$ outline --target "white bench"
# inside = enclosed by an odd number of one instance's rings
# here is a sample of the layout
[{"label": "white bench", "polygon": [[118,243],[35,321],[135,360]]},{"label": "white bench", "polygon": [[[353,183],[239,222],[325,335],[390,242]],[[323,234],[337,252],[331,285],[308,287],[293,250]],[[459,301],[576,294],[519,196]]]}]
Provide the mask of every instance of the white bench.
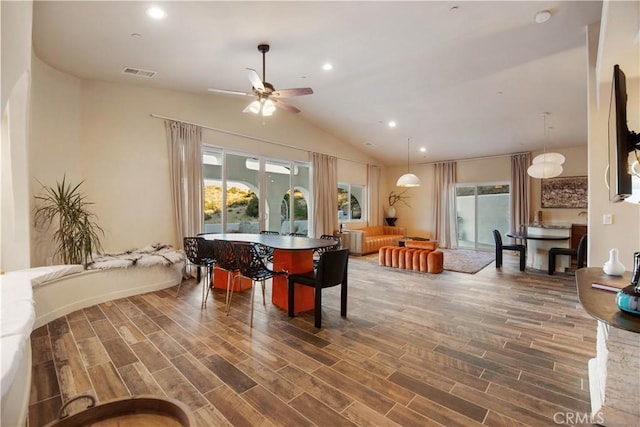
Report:
[{"label": "white bench", "polygon": [[31,331],[71,312],[103,302],[167,288],[179,284],[182,279],[184,262],[177,262],[170,265],[143,265],[125,268],[114,268],[95,270],[83,270],[82,265],[67,265],[40,267],[10,272],[0,276],[1,306],[0,318],[1,374],[0,382],[2,389],[0,426],[25,426],[31,382],[31,348],[29,340]]}]

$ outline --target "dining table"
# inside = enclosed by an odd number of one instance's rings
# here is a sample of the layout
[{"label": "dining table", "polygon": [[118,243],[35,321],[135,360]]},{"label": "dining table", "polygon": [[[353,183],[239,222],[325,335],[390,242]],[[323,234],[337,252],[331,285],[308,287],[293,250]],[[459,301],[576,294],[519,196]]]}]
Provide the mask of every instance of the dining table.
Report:
[{"label": "dining table", "polygon": [[[534,227],[535,231],[526,230],[506,233],[507,237],[522,241],[525,245],[527,249],[527,266],[534,269],[543,270],[548,270],[548,252],[551,247],[568,247],[568,242],[570,238],[568,231],[564,233],[565,228],[542,229],[538,227]],[[569,265],[562,260],[557,266],[558,271],[561,271]]]},{"label": "dining table", "polygon": [[[242,242],[259,244],[272,248],[274,252],[272,270],[277,271],[286,271],[291,274],[308,272],[313,270],[313,249],[327,248],[336,244],[331,240],[296,236],[242,233],[204,233],[199,235],[208,240],[224,240],[232,242]],[[286,311],[288,307],[288,281],[286,276],[274,276],[272,280],[272,303],[281,309]],[[294,314],[296,314],[314,309],[314,289],[307,286],[295,285]],[[227,289],[227,272],[220,269],[214,269],[214,288]],[[250,287],[251,283],[241,284],[240,288]]]}]

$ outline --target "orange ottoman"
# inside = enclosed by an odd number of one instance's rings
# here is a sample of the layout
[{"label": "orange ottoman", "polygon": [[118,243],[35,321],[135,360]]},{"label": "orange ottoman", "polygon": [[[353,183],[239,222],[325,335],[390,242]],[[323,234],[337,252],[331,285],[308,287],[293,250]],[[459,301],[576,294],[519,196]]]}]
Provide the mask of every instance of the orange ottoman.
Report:
[{"label": "orange ottoman", "polygon": [[390,267],[410,270],[437,274],[443,271],[443,251],[421,248],[402,247],[392,246],[384,246],[379,249],[379,265]]},{"label": "orange ottoman", "polygon": [[430,252],[427,259],[427,271],[430,273],[434,273],[438,274],[443,272],[444,268],[443,267],[443,252],[439,250],[435,250]]}]

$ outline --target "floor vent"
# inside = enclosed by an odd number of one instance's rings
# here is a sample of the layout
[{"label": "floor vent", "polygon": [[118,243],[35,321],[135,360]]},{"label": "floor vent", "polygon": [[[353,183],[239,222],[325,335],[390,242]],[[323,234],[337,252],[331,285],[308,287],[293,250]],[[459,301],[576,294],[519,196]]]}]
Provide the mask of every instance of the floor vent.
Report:
[{"label": "floor vent", "polygon": [[130,67],[124,67],[122,71],[124,74],[133,75],[141,77],[150,78],[154,77],[156,73],[155,71],[150,71],[138,69]]}]

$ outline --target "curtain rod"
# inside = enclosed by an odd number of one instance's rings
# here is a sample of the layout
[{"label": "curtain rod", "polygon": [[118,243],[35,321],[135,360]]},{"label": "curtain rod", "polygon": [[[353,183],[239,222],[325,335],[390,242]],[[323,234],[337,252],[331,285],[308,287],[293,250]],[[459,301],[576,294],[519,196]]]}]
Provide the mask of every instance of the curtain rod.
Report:
[{"label": "curtain rod", "polygon": [[[194,125],[208,130],[249,139],[278,146],[284,147],[310,153],[309,150],[304,149],[287,144],[277,142],[236,132],[209,126],[189,121],[173,118],[151,113],[150,116],[154,118],[176,121],[179,122]],[[318,153],[335,157],[339,159],[352,162],[366,165],[371,164],[364,162],[340,157],[325,153],[318,152]],[[374,164],[378,167],[380,165]]]},{"label": "curtain rod", "polygon": [[467,158],[451,160],[446,160],[429,162],[417,163],[420,165],[426,165],[438,163],[457,162],[473,161],[478,160],[483,160],[496,158],[509,157],[516,155],[526,154],[530,154],[530,152],[519,152],[515,153],[505,154],[480,157],[471,158]]}]

